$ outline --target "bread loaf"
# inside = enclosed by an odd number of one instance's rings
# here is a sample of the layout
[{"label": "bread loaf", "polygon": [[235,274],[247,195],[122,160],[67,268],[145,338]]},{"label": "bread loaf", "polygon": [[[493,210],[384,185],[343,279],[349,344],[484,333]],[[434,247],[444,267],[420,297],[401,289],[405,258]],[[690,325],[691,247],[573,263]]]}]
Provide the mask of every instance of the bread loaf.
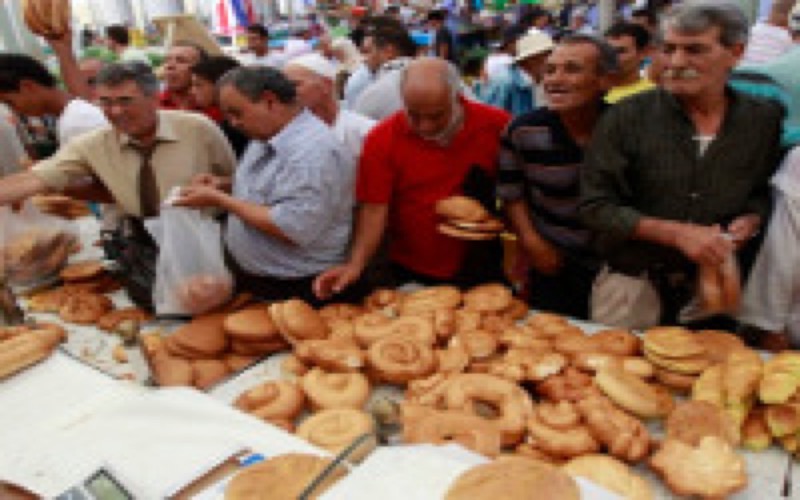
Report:
[{"label": "bread loaf", "polygon": [[33,333],[25,333],[11,338],[0,343],[0,380],[16,373],[48,357],[52,348],[48,343],[47,339],[41,338],[37,335]]},{"label": "bread loaf", "polygon": [[33,33],[44,37],[57,38],[62,36],[69,31],[71,14],[71,9],[69,0],[23,0],[23,17],[25,22]]}]

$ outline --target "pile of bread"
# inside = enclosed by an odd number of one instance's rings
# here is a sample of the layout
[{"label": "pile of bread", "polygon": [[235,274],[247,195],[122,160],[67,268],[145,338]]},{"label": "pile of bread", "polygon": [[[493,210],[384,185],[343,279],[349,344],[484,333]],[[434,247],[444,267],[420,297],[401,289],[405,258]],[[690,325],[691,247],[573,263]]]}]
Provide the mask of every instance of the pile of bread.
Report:
[{"label": "pile of bread", "polygon": [[32,32],[40,36],[56,38],[62,36],[69,31],[70,27],[71,9],[69,0],[23,0],[23,17],[26,24]]},{"label": "pile of bread", "polygon": [[77,242],[73,235],[60,231],[41,229],[32,229],[16,235],[5,242],[0,251],[0,270],[8,283],[18,285],[27,285],[56,275],[65,265],[70,254],[77,250]]},{"label": "pile of bread", "polygon": [[90,260],[73,263],[67,266],[60,272],[61,284],[55,287],[36,292],[27,297],[26,308],[29,312],[57,314],[63,322],[81,325],[92,325],[109,332],[115,332],[130,321],[142,322],[149,319],[149,315],[141,309],[133,308],[116,309],[112,301],[107,295],[119,289],[120,285],[106,270],[101,261]]},{"label": "pile of bread", "polygon": [[10,376],[49,357],[58,344],[64,340],[66,335],[64,330],[57,325],[43,323],[35,325],[26,325],[0,328],[0,380]]},{"label": "pile of bread", "polygon": [[91,214],[87,202],[74,199],[68,196],[60,194],[49,194],[45,195],[38,195],[30,199],[36,208],[43,213],[67,219],[74,219],[90,215]]},{"label": "pile of bread", "polygon": [[[447,286],[425,288],[408,293],[392,290],[377,290],[360,305],[331,304],[316,311],[299,300],[256,306],[237,314],[261,315],[260,341],[276,349],[281,341],[293,351],[283,362],[284,380],[266,381],[240,395],[234,405],[264,420],[294,432],[321,447],[337,453],[363,433],[375,432],[376,420],[400,424],[405,443],[441,443],[455,441],[489,457],[517,456],[570,469],[573,462],[584,476],[591,476],[594,462],[603,473],[590,479],[631,498],[652,498],[649,487],[628,466],[647,462],[676,494],[720,498],[746,487],[745,461],[734,449],[742,442],[749,446],[753,432],[741,416],[740,403],[752,408],[763,369],[754,383],[742,361],[759,357],[732,335],[721,332],[691,332],[674,328],[653,328],[641,338],[624,330],[608,330],[589,335],[560,316],[546,314],[528,315],[527,307],[501,285],[489,284],[463,292]],[[677,404],[674,396],[702,392],[708,372],[723,366],[729,401],[695,395],[692,401]],[[374,388],[385,383],[405,387],[405,400],[399,405],[367,403]],[[794,374],[794,356],[778,356],[771,380],[800,381]],[[663,420],[666,438],[659,444],[644,423]],[[778,384],[791,407],[797,387]],[[798,428],[790,425],[777,432],[796,440]]]}]

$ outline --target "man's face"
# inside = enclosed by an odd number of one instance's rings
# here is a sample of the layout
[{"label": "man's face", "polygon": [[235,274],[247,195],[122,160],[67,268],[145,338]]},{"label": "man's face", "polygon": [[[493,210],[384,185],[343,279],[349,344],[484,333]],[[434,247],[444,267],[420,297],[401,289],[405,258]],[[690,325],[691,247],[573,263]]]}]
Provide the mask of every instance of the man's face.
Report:
[{"label": "man's face", "polygon": [[79,62],[79,70],[85,79],[90,88],[92,95],[92,99],[96,98],[95,86],[95,82],[97,75],[103,66],[103,62],[97,59],[85,59]]},{"label": "man's face", "polygon": [[246,37],[246,42],[248,51],[252,52],[261,53],[267,50],[267,40],[259,34],[255,33],[247,32]]},{"label": "man's face", "polygon": [[536,82],[541,82],[542,76],[544,69],[545,63],[550,52],[544,52],[546,53],[537,54],[522,60],[516,64],[524,71]]},{"label": "man's face", "polygon": [[364,58],[364,62],[371,71],[375,73],[381,64],[378,52],[374,44],[374,40],[372,36],[365,36],[362,41],[361,50]]},{"label": "man's face", "polygon": [[134,81],[128,81],[113,86],[103,85],[98,85],[96,90],[97,102],[102,109],[106,117],[115,129],[132,137],[137,138],[152,132],[157,124],[157,113],[158,105],[157,96],[146,96]]},{"label": "man's face", "polygon": [[715,26],[701,33],[695,34],[682,33],[670,28],[665,30],[663,43],[661,50],[664,67],[660,82],[667,91],[678,97],[699,97],[709,92],[722,91],[730,72],[737,63],[743,51],[743,44],[737,44],[731,47],[724,46],[720,41],[720,29]]},{"label": "man's face", "polygon": [[633,75],[638,74],[643,57],[643,52],[638,51],[634,38],[626,35],[624,36],[607,38],[607,42],[616,50],[621,77],[631,78]]},{"label": "man's face", "polygon": [[439,91],[423,92],[403,91],[403,97],[408,124],[412,131],[424,139],[432,141],[442,139],[442,136],[447,134],[453,124],[455,105],[451,94],[445,87]]},{"label": "man's face", "polygon": [[41,97],[41,86],[29,80],[21,80],[18,90],[7,92],[0,91],[0,102],[4,103],[17,114],[21,116],[36,117],[41,116],[46,113],[42,105],[43,101]]},{"label": "man's face", "polygon": [[544,70],[543,87],[548,100],[548,107],[558,112],[578,109],[598,99],[605,92],[607,85],[606,79],[598,74],[599,55],[596,47],[589,43],[570,44],[558,45],[547,59]]},{"label": "man's face", "polygon": [[304,68],[290,64],[283,71],[286,76],[295,86],[297,94],[297,98],[300,104],[308,108],[312,111],[320,106],[325,99],[329,97],[325,90],[324,80],[319,76],[312,72]]},{"label": "man's face", "polygon": [[228,122],[249,137],[258,140],[268,140],[274,135],[276,126],[273,110],[277,102],[277,98],[269,92],[265,92],[260,100],[253,102],[241,93],[232,85],[225,85],[220,90],[220,106]]},{"label": "man's face", "polygon": [[168,52],[164,64],[164,77],[167,88],[173,91],[182,92],[187,91],[191,84],[191,67],[198,62],[200,58],[197,49],[187,46],[173,46]]},{"label": "man's face", "polygon": [[199,108],[206,108],[214,105],[216,92],[215,84],[212,82],[193,73],[192,77],[191,90],[191,94],[194,101]]}]

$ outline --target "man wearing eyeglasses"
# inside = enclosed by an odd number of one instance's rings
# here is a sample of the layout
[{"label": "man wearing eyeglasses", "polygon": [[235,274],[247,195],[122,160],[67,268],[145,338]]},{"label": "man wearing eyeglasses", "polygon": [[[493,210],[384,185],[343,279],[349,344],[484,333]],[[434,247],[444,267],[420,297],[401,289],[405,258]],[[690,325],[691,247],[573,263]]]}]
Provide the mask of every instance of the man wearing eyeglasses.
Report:
[{"label": "man wearing eyeglasses", "polygon": [[159,110],[157,79],[149,67],[137,62],[110,64],[97,74],[97,102],[111,125],[78,137],[60,149],[53,157],[39,163],[31,171],[13,175],[0,181],[0,205],[12,203],[49,190],[61,191],[89,175],[106,188],[117,205],[128,215],[146,217],[158,215],[160,203],[174,187],[188,184],[195,175],[204,173],[227,177],[234,170],[235,158],[230,145],[214,123],[202,115],[177,111]]}]

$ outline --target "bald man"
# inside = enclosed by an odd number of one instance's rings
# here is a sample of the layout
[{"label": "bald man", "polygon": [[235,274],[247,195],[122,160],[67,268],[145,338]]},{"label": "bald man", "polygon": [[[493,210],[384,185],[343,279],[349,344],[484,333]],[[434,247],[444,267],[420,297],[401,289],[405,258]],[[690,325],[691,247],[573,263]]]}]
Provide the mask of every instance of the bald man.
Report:
[{"label": "bald man", "polygon": [[311,53],[290,60],[283,69],[283,72],[296,87],[298,101],[332,129],[336,138],[344,147],[353,168],[357,165],[367,135],[375,125],[375,121],[357,113],[340,108],[335,84],[336,68],[329,60],[318,53]]},{"label": "bald man", "polygon": [[384,233],[388,233],[388,256],[396,283],[413,281],[426,284],[453,283],[466,286],[482,279],[469,273],[465,264],[469,243],[442,235],[436,230],[437,220],[433,210],[436,202],[451,195],[462,194],[466,177],[478,176],[491,186],[496,172],[500,136],[510,117],[505,111],[465,99],[461,96],[458,71],[446,61],[436,58],[420,58],[410,63],[403,71],[400,87],[404,108],[378,124],[367,137],[359,166],[356,186],[359,209],[354,240],[348,261],[321,274],[315,281],[315,293],[323,299],[342,291],[360,277],[382,240]]}]

